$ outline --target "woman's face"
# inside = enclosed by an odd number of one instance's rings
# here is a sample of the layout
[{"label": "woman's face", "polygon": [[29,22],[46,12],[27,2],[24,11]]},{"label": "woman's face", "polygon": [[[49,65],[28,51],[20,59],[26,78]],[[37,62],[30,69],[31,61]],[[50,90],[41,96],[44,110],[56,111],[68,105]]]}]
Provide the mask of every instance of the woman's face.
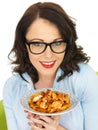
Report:
[{"label": "woman's face", "polygon": [[[62,62],[62,61],[64,57],[65,52],[63,53],[57,54],[51,51],[50,47],[48,46],[46,50],[42,53],[37,55],[31,53],[29,49],[28,45],[26,45],[27,47],[28,52],[30,61],[34,67],[35,67],[38,72],[39,75],[49,76],[50,75],[55,75],[58,68]],[[39,18],[35,20],[31,26],[30,26],[26,35],[26,38],[28,42],[42,42],[51,43],[51,42],[63,40],[57,27],[52,23],[47,20],[40,18]]]}]

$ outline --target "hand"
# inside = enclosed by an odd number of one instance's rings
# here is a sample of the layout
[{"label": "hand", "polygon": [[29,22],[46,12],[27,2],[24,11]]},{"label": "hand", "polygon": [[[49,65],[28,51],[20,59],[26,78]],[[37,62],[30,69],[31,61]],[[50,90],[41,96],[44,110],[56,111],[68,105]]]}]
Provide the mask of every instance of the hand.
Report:
[{"label": "hand", "polygon": [[29,123],[29,124],[32,128],[32,130],[57,130],[58,125],[59,127],[59,122],[60,116],[45,116],[35,115],[28,112],[28,114],[27,118],[28,118],[32,121],[30,122]]},{"label": "hand", "polygon": [[[27,118],[29,119],[34,118],[39,119],[39,115],[34,114],[27,111],[24,111],[28,113]],[[42,126],[43,125],[39,124],[33,122],[34,126],[35,125],[40,128],[42,128]],[[32,124],[32,122],[27,123],[30,125]],[[32,130],[34,130],[33,128]]]}]

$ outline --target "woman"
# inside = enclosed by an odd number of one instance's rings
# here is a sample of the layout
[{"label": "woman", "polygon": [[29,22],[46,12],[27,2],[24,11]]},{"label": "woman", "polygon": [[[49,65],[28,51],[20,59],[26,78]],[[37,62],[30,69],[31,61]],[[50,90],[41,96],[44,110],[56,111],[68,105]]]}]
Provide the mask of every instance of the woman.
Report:
[{"label": "woman", "polygon": [[[13,76],[7,80],[4,87],[4,91],[3,95],[4,99],[4,104],[6,115],[7,120],[8,130],[68,130],[98,130],[98,124],[97,126],[98,118],[98,78],[92,68],[88,65],[89,57],[83,51],[82,47],[76,45],[77,36],[75,27],[75,23],[72,20],[60,6],[55,3],[47,2],[42,3],[40,2],[30,6],[25,12],[18,24],[16,30],[15,39],[13,47],[9,55],[9,58],[11,53],[15,54],[15,57],[11,63],[17,65],[13,69]],[[29,91],[33,91],[36,89],[40,89],[42,88],[56,88],[62,90],[66,93],[66,89],[72,94],[76,96],[79,101],[79,103],[76,108],[72,111],[66,114],[62,114],[61,116],[45,116],[35,115],[29,112],[24,110],[20,102],[20,97]]]}]

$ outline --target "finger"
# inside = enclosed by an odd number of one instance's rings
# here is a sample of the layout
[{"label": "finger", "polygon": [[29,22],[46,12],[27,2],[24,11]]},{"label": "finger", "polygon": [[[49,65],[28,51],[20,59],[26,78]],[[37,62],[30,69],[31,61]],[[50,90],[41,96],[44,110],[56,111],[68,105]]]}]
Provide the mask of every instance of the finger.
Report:
[{"label": "finger", "polygon": [[35,123],[36,126],[40,128],[42,128],[44,127],[40,124]]},{"label": "finger", "polygon": [[47,123],[52,123],[53,119],[49,116],[42,116],[38,117],[41,118],[39,119]]},{"label": "finger", "polygon": [[28,125],[32,127],[32,130],[43,130],[40,128],[43,128],[38,125],[33,124],[35,123],[30,122],[28,122]]},{"label": "finger", "polygon": [[60,116],[52,116],[51,118],[55,120],[59,120],[60,118]]},{"label": "finger", "polygon": [[27,112],[25,113],[29,112],[29,111],[25,109],[24,112]]},{"label": "finger", "polygon": [[36,114],[34,114],[31,112],[25,109],[24,112],[25,112],[30,115],[36,116]]},{"label": "finger", "polygon": [[29,112],[27,112],[27,118],[30,119],[31,117],[35,117],[36,115]]},{"label": "finger", "polygon": [[35,123],[39,124],[43,124],[43,121],[39,119],[32,117],[29,118]]},{"label": "finger", "polygon": [[49,126],[49,124],[54,125],[58,125],[59,124],[60,116],[47,116],[49,117],[46,116],[44,117],[42,117],[42,119],[45,118],[43,119],[47,122],[45,123],[48,123]]}]

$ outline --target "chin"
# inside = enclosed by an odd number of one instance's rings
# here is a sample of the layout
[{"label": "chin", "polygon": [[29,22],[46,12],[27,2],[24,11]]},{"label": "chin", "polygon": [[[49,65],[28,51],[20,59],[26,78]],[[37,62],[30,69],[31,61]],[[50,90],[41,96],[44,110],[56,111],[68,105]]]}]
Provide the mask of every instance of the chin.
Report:
[{"label": "chin", "polygon": [[46,75],[46,76],[50,75],[54,75],[56,72],[57,71],[49,70],[47,71],[45,70],[41,72],[42,75]]}]

